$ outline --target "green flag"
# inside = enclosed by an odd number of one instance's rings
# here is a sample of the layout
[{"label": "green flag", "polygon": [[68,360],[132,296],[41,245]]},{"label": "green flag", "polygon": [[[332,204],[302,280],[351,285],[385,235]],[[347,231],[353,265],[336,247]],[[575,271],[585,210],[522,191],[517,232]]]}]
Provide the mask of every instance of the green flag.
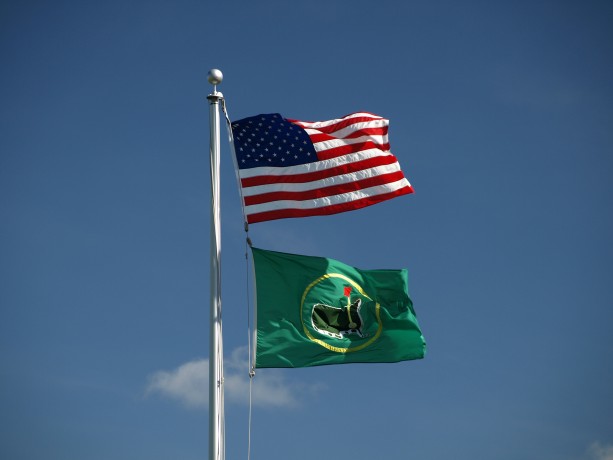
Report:
[{"label": "green flag", "polygon": [[345,363],[394,362],[424,358],[425,342],[419,327],[408,292],[407,270],[361,270],[332,259],[283,253],[252,248],[256,282],[257,335],[256,368],[287,367],[302,367]]}]

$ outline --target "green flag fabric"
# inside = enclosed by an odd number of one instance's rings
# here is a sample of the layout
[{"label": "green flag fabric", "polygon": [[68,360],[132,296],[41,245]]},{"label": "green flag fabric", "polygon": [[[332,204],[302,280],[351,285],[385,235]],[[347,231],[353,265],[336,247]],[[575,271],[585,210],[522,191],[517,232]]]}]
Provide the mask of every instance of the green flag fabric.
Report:
[{"label": "green flag fabric", "polygon": [[423,358],[425,353],[425,341],[419,327],[408,291],[407,270],[361,270],[332,259],[283,253],[252,248],[256,283],[256,368],[272,368],[301,367],[348,363],[393,362]]}]

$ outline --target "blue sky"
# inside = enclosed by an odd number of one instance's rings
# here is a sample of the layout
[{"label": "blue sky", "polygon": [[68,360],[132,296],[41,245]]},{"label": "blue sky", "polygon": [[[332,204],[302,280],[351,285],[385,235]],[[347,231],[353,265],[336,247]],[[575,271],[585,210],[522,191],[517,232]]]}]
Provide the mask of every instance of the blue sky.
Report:
[{"label": "blue sky", "polygon": [[[207,384],[209,281],[208,70],[216,66],[224,72],[223,91],[232,119],[273,112],[301,120],[324,120],[363,110],[390,118],[390,143],[416,193],[361,210],[332,216],[273,221],[252,225],[250,235],[257,247],[332,258],[363,269],[408,267],[410,292],[429,348],[425,360],[401,363],[258,371],[254,384],[252,459],[355,458],[613,460],[612,272],[613,74],[613,4],[602,1],[466,1],[295,2],[113,1],[4,1],[0,8],[0,457],[13,460],[207,458]],[[244,234],[235,177],[225,136],[222,142],[222,266],[228,458],[247,457],[247,289]]]}]

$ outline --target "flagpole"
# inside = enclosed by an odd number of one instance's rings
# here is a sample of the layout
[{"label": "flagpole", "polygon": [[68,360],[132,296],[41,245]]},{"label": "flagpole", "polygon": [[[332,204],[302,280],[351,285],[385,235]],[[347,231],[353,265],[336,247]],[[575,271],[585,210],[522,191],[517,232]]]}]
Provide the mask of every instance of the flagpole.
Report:
[{"label": "flagpole", "polygon": [[225,451],[223,419],[224,410],[223,391],[223,351],[221,311],[221,242],[220,219],[220,146],[219,123],[219,104],[223,97],[222,93],[217,91],[217,85],[221,83],[223,76],[221,71],[217,69],[211,69],[208,74],[208,82],[213,85],[213,92],[207,96],[210,106],[210,168],[211,190],[210,265],[210,326],[209,349],[209,460],[225,460]]}]

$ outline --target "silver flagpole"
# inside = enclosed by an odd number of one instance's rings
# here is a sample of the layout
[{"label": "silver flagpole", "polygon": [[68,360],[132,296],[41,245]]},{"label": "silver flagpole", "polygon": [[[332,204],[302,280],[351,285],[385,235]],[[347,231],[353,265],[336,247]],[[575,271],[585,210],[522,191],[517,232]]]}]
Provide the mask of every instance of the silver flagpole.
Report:
[{"label": "silver flagpole", "polygon": [[221,83],[223,76],[221,70],[213,69],[208,72],[208,82],[213,85],[213,92],[207,96],[210,106],[210,167],[211,189],[210,266],[210,327],[209,350],[209,460],[224,460],[225,456],[223,417],[224,412],[223,389],[223,365],[221,299],[221,242],[220,219],[220,147],[219,124],[219,102],[223,97],[222,93],[218,92],[216,86]]}]

